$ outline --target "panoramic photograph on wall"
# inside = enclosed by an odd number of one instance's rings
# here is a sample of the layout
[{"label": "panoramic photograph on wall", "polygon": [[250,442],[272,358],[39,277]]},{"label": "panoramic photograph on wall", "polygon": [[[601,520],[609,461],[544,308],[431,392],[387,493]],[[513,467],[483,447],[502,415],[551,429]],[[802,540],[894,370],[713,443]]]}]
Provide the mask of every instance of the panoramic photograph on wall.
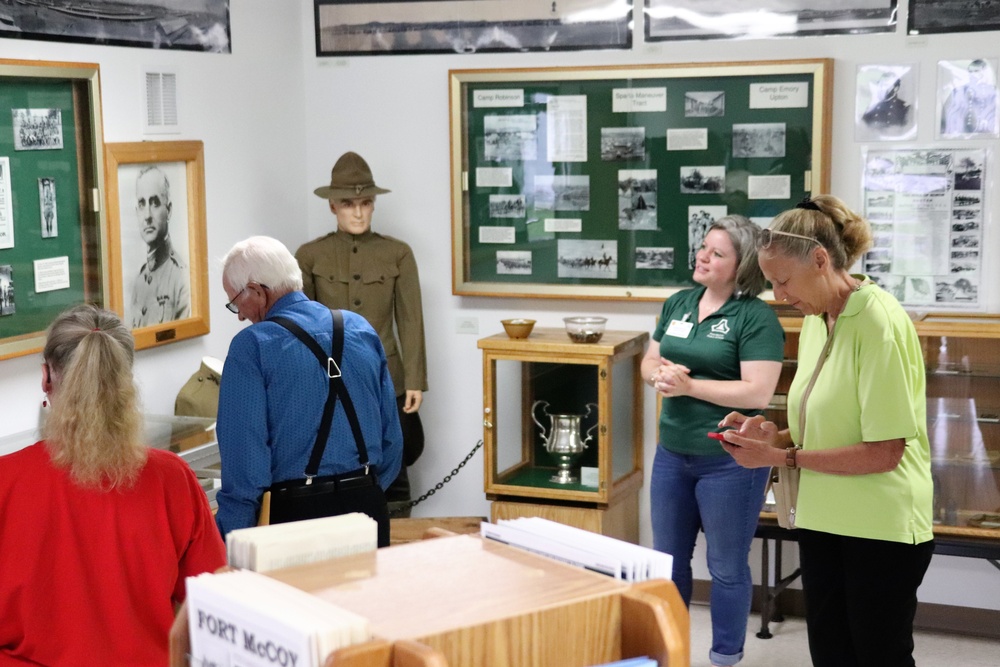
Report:
[{"label": "panoramic photograph on wall", "polygon": [[909,34],[939,33],[1000,30],[1000,3],[996,0],[909,0],[907,30]]},{"label": "panoramic photograph on wall", "polygon": [[758,38],[780,36],[856,33],[893,32],[896,24],[896,0],[747,0],[735,4],[728,0],[645,0],[645,29],[646,41],[685,39]]},{"label": "panoramic photograph on wall", "polygon": [[372,2],[368,0],[314,0],[317,56],[417,54],[422,53],[460,53],[632,48],[632,0],[404,0]]},{"label": "panoramic photograph on wall", "polygon": [[229,0],[83,0],[76,2],[61,0],[0,0],[0,37],[91,43],[108,45],[230,53],[231,47]]}]

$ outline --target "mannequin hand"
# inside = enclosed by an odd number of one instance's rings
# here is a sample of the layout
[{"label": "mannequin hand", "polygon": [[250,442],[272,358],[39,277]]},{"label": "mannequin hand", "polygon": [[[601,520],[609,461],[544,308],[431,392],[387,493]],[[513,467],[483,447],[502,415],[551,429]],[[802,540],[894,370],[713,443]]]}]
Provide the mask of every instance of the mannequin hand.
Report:
[{"label": "mannequin hand", "polygon": [[406,390],[406,396],[403,411],[406,413],[416,413],[419,409],[422,403],[422,391],[418,390]]}]

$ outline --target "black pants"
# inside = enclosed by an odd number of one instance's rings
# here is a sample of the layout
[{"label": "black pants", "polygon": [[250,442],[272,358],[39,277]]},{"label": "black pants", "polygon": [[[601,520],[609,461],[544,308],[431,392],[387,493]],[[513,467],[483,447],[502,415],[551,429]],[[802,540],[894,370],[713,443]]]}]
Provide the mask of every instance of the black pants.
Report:
[{"label": "black pants", "polygon": [[802,579],[806,601],[809,647],[814,667],[913,667],[913,624],[917,603],[917,590],[929,565],[934,549],[933,540],[916,545],[903,543],[841,536],[799,528],[798,533]]},{"label": "black pants", "polygon": [[[407,468],[406,457],[405,455],[397,477],[385,491],[390,513],[393,517],[405,518],[410,516],[410,509],[401,509],[411,501],[411,491]],[[397,396],[397,406],[403,438],[404,451],[408,451],[417,455],[422,451],[424,444],[424,437],[421,420],[418,413],[406,413],[402,410],[405,403],[405,394]]]}]

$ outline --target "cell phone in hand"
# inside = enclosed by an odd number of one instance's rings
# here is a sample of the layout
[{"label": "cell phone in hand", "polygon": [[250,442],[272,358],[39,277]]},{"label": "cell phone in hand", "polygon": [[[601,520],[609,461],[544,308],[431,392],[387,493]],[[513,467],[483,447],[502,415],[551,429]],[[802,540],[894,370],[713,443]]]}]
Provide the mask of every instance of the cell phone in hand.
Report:
[{"label": "cell phone in hand", "polygon": [[[706,434],[709,438],[721,441],[727,442],[724,437],[722,432],[710,432]],[[733,443],[728,443],[731,444]]]}]

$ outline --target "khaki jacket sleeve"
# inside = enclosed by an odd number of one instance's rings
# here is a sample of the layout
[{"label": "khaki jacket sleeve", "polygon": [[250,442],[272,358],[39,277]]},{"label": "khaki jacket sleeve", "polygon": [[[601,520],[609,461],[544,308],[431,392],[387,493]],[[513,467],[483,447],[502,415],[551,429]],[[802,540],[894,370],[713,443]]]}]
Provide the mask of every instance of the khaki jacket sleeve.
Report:
[{"label": "khaki jacket sleeve", "polygon": [[400,275],[395,284],[394,307],[394,317],[399,337],[404,367],[404,389],[427,391],[426,354],[421,295],[417,265],[410,248],[407,244],[399,260]]},{"label": "khaki jacket sleeve", "polygon": [[313,277],[313,271],[314,257],[307,244],[302,246],[296,251],[295,256],[302,274],[303,287],[303,291],[309,299],[316,300],[315,287]]}]

